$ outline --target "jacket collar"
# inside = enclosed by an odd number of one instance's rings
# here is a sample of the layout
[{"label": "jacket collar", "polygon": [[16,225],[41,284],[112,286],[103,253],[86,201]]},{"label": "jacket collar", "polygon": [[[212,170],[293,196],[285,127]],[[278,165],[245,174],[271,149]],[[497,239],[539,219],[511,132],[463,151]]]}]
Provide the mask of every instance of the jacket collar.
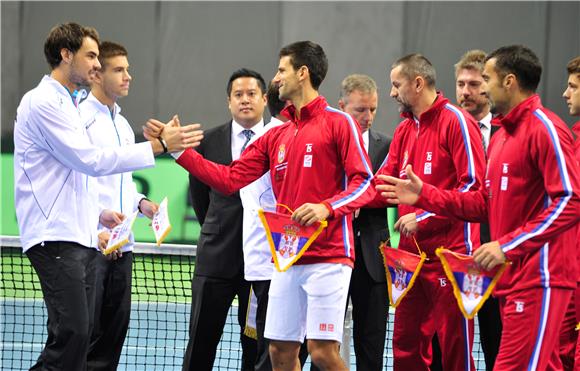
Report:
[{"label": "jacket collar", "polygon": [[[323,96],[319,96],[313,100],[303,107],[300,112],[300,121],[304,121],[309,119],[317,115],[325,109],[328,105],[326,100]],[[299,121],[296,117],[296,107],[292,104],[282,110],[281,114],[293,121]]]},{"label": "jacket collar", "polygon": [[500,122],[502,126],[507,127],[514,127],[525,120],[526,116],[535,110],[541,107],[541,100],[539,95],[535,94],[520,103],[515,107],[505,116],[499,116]]},{"label": "jacket collar", "polygon": [[[430,121],[436,114],[438,114],[449,101],[447,98],[445,98],[441,92],[437,92],[436,98],[434,102],[429,109],[422,113],[418,119],[421,123]],[[401,112],[401,117],[413,120],[415,119],[412,112]]]},{"label": "jacket collar", "polygon": [[73,104],[77,107],[87,96],[87,92],[85,89],[81,89],[71,92],[63,85],[58,81],[49,75],[44,75],[41,81],[41,84],[45,84],[50,85],[56,89],[60,94],[67,95],[72,99]]},{"label": "jacket collar", "polygon": [[[102,103],[94,96],[92,92],[91,92],[83,103],[84,104],[90,104],[96,108],[94,109],[96,109],[105,114],[111,115],[111,113],[108,106]],[[111,117],[115,118],[117,114],[121,112],[121,108],[116,102],[114,105],[114,110]]]},{"label": "jacket collar", "polygon": [[576,136],[576,140],[579,141],[580,141],[580,121],[578,121],[572,126],[572,130]]}]

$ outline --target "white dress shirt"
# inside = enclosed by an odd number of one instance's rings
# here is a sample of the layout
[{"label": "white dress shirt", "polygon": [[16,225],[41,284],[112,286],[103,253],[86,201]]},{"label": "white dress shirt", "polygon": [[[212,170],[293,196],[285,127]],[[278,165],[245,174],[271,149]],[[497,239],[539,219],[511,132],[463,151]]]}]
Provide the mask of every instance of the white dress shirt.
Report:
[{"label": "white dress shirt", "polygon": [[[266,233],[258,214],[258,209],[262,208],[267,211],[276,211],[276,200],[272,190],[270,174],[269,171],[252,183],[240,189],[240,196],[244,210],[243,213],[243,242],[244,264],[244,278],[248,281],[270,280],[273,272],[274,266],[269,244],[266,237]],[[252,143],[269,130],[285,123],[273,117],[269,124],[256,131],[256,133],[249,143]]]},{"label": "white dress shirt", "polygon": [[66,88],[50,76],[44,76],[38,86],[25,94],[18,108],[14,131],[15,154],[14,158],[15,206],[19,226],[21,242],[24,251],[35,245],[48,241],[67,241],[90,247],[97,247],[98,212],[96,183],[87,175],[96,176],[131,171],[154,166],[155,161],[151,145],[147,142],[123,147],[102,149],[92,145],[81,122],[79,112]]},{"label": "white dress shirt", "polygon": [[[91,93],[85,101],[80,104],[79,108],[83,125],[87,128],[87,133],[92,144],[100,148],[121,147],[135,144],[135,135],[128,121],[120,113],[121,109],[116,103],[112,113],[108,106],[103,104]],[[128,217],[138,209],[139,201],[146,196],[137,192],[136,186],[132,179],[132,172],[103,176],[94,178],[99,187],[98,202],[99,210],[108,209],[114,210],[122,213]],[[132,232],[128,243],[121,248],[122,252],[133,251],[134,237]]]},{"label": "white dress shirt", "polygon": [[493,114],[489,113],[479,121],[480,128],[483,138],[485,152],[487,152],[487,149],[489,145],[491,133],[491,125],[492,115]]},{"label": "white dress shirt", "polygon": [[366,131],[362,133],[362,136],[364,144],[365,149],[368,155],[369,151],[369,130],[366,130]]},{"label": "white dress shirt", "polygon": [[[232,120],[231,146],[232,154],[232,161],[237,160],[240,156],[243,147],[247,139],[243,132],[247,128],[245,128],[234,120]],[[262,118],[261,120],[249,129],[253,131],[255,137],[256,131],[264,129],[264,122]]]}]

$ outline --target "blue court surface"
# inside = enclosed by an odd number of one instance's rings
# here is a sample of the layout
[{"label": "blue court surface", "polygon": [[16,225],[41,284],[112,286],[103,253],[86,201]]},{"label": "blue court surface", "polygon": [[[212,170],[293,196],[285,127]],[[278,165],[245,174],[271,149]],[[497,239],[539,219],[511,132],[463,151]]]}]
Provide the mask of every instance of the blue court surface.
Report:
[{"label": "blue court surface", "polygon": [[[156,370],[180,370],[188,338],[189,304],[146,302],[133,302],[130,327],[120,362],[119,370],[131,371]],[[36,299],[8,299],[2,298],[0,304],[0,322],[1,330],[0,355],[1,361],[0,370],[22,370],[30,368],[42,350],[46,334],[46,315],[43,301]],[[214,370],[240,370],[241,348],[239,338],[239,329],[235,314],[237,307],[233,306],[230,311],[216,357]],[[390,341],[392,330],[393,313],[391,312],[384,357],[387,370],[392,369],[392,349]],[[476,369],[485,369],[478,337],[477,320],[474,350]],[[356,369],[351,339],[350,364],[351,371]]]}]

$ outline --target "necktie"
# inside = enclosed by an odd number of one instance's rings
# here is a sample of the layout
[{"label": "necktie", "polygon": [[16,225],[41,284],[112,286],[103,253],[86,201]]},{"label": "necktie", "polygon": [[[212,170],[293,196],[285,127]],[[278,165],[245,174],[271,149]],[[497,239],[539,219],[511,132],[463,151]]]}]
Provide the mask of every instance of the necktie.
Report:
[{"label": "necktie", "polygon": [[482,142],[485,154],[487,151],[487,147],[485,139],[485,130],[488,130],[482,122],[478,122],[482,136]]},{"label": "necktie", "polygon": [[244,153],[243,152],[251,139],[254,135],[255,134],[252,130],[248,129],[246,129],[242,131],[242,133],[245,137],[246,139],[243,145],[240,153]]}]

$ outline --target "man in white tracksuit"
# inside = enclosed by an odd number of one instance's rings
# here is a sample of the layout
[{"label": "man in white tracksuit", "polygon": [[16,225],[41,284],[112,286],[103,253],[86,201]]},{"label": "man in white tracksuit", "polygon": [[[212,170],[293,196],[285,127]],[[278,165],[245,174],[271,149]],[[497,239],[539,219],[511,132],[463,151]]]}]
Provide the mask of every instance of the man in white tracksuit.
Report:
[{"label": "man in white tracksuit", "polygon": [[[96,281],[95,320],[87,362],[89,370],[116,370],[129,325],[131,305],[132,252],[135,238],[131,232],[129,243],[107,256],[99,254],[95,262]],[[91,93],[79,106],[82,121],[92,144],[101,148],[112,148],[135,144],[135,135],[128,121],[121,114],[121,109],[117,103],[117,99],[128,95],[131,80],[127,52],[123,46],[112,42],[105,41],[99,45],[99,61],[102,68],[94,74],[91,84]],[[100,210],[109,209],[119,212],[128,217],[137,210],[151,219],[159,207],[137,191],[131,172],[96,177],[99,188],[98,206]],[[101,226],[99,236],[99,249],[105,250],[110,234],[109,228]]]},{"label": "man in white tracksuit", "polygon": [[80,120],[78,104],[84,93],[77,88],[88,85],[91,74],[100,67],[97,57],[99,40],[96,30],[73,23],[56,25],[49,33],[44,46],[45,57],[51,68],[51,75],[44,76],[39,85],[24,95],[18,108],[14,131],[14,158],[15,206],[23,250],[31,262],[39,278],[48,314],[48,334],[45,347],[32,369],[86,370],[89,341],[94,315],[94,259],[97,253],[97,228],[99,221],[105,226],[113,226],[121,221],[121,215],[110,210],[99,213],[94,181],[90,177],[125,172],[154,166],[154,155],[167,151],[176,151],[197,145],[201,135],[196,126],[177,128],[171,126],[162,139],[116,148],[101,149],[92,145]]}]

